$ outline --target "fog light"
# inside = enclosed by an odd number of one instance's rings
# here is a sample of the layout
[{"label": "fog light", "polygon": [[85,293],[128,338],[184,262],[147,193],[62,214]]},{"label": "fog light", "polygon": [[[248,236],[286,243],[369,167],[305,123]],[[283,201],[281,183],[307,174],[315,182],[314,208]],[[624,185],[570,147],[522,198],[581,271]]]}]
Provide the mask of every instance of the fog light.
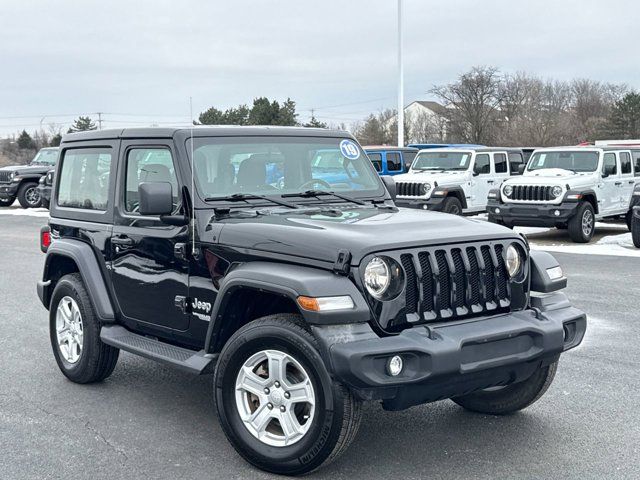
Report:
[{"label": "fog light", "polygon": [[423,209],[427,210],[428,209],[428,205],[424,204],[426,205],[423,205]]},{"label": "fog light", "polygon": [[554,213],[554,215],[558,217],[559,215],[560,217],[560,212],[559,210],[555,210]]},{"label": "fog light", "polygon": [[387,364],[387,369],[388,373],[392,376],[398,376],[401,372],[403,368],[403,361],[400,356],[396,355],[389,360]]},{"label": "fog light", "polygon": [[494,213],[496,214],[500,214],[500,208],[495,208]]}]

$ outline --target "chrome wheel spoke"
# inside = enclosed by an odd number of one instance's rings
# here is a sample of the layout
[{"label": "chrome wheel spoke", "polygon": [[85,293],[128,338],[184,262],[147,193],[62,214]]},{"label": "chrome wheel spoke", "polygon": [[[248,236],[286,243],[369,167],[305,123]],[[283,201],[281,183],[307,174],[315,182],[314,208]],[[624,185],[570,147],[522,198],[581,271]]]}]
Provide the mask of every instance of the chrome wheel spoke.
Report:
[{"label": "chrome wheel spoke", "polygon": [[250,368],[245,366],[241,370],[240,374],[236,383],[236,389],[244,390],[244,391],[255,394],[256,396],[261,397],[264,395],[264,390],[267,384],[268,380],[261,377],[254,373]]},{"label": "chrome wheel spoke", "polygon": [[287,355],[281,352],[269,351],[267,354],[268,362],[268,366],[269,380],[272,382],[278,382],[281,384],[285,384],[286,380],[286,371]]},{"label": "chrome wheel spoke", "polygon": [[292,385],[288,390],[290,397],[290,403],[308,403],[313,405],[315,400],[311,383],[309,379],[305,381],[297,384]]},{"label": "chrome wheel spoke", "polygon": [[272,413],[267,407],[266,404],[263,404],[247,419],[247,423],[251,425],[255,432],[260,436],[264,435],[267,427],[273,418]]},{"label": "chrome wheel spoke", "polygon": [[301,426],[296,417],[292,414],[293,410],[288,410],[284,412],[280,412],[278,419],[284,435],[285,439],[285,444],[288,444],[297,437],[301,435]]}]

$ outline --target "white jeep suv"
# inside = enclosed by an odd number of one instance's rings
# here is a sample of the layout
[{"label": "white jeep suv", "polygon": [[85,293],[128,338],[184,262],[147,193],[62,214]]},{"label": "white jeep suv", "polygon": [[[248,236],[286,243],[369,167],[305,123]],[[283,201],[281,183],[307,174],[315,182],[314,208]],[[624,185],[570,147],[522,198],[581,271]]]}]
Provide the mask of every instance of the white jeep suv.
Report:
[{"label": "white jeep suv", "polygon": [[518,174],[524,167],[522,151],[518,149],[496,148],[482,147],[484,148],[441,148],[421,150],[414,160],[408,173],[394,176],[397,195],[396,204],[401,207],[417,208],[441,211],[453,214],[484,212],[487,205],[487,197],[490,190],[497,187],[512,175]]},{"label": "white jeep suv", "polygon": [[535,226],[565,228],[574,242],[587,243],[593,237],[596,220],[625,216],[629,226],[631,222],[633,192],[636,183],[640,183],[640,177],[635,176],[631,150],[620,147],[558,147],[537,149],[532,155],[522,176],[505,181],[500,188],[490,191],[487,209],[490,221],[508,226]]}]

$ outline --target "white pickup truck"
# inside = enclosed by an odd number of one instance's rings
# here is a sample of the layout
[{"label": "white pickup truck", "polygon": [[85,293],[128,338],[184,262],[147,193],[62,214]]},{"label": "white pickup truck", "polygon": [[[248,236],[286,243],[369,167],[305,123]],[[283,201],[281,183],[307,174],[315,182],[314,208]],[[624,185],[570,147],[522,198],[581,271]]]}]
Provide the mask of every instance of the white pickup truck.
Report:
[{"label": "white pickup truck", "polygon": [[626,217],[627,224],[630,228],[634,201],[634,187],[640,180],[633,161],[636,151],[623,147],[557,147],[536,150],[532,155],[522,176],[505,181],[500,188],[489,192],[488,212],[490,221],[508,226],[535,226],[567,229],[572,241],[580,243],[589,242],[593,236],[596,221],[604,218]]},{"label": "white pickup truck", "polygon": [[519,149],[484,147],[480,148],[441,148],[421,150],[414,160],[408,173],[394,176],[397,194],[396,204],[401,207],[417,208],[441,211],[458,215],[486,211],[488,192],[497,187],[510,176],[519,174],[524,168],[523,152]]}]

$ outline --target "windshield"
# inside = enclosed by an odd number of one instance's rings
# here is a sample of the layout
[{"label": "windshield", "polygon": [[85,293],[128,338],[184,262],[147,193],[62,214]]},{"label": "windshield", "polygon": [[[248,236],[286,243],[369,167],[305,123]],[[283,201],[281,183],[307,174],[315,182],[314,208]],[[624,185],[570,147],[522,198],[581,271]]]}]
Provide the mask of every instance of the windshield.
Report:
[{"label": "windshield", "polygon": [[41,149],[34,158],[31,163],[34,164],[55,165],[58,157],[58,149]]},{"label": "windshield", "polygon": [[[194,169],[197,186],[203,198],[227,197],[234,194],[273,195],[300,193],[310,190],[322,190],[338,192],[378,192],[381,188],[380,180],[367,156],[353,140],[339,138],[291,137],[271,137],[204,137],[194,138]],[[189,151],[191,140],[186,140]]]},{"label": "windshield", "polygon": [[542,169],[555,168],[564,169],[576,172],[592,172],[598,169],[599,152],[589,151],[548,151],[546,152],[537,152],[532,155],[528,165],[528,171],[532,171]]},{"label": "windshield", "polygon": [[414,161],[411,168],[413,170],[467,170],[469,166],[471,155],[469,152],[420,152]]}]

